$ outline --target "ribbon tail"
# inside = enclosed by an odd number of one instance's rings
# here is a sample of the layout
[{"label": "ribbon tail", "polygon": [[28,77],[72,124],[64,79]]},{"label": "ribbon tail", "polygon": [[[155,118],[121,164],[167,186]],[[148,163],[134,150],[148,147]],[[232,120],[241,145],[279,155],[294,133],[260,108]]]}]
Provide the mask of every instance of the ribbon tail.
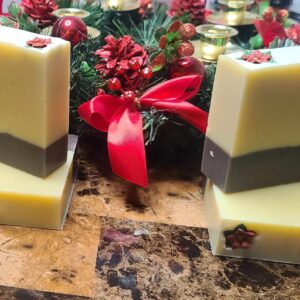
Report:
[{"label": "ribbon tail", "polygon": [[143,132],[143,126],[141,113],[136,108],[134,103],[129,105],[123,105],[116,111],[111,120],[108,131],[108,151],[113,172],[117,175],[128,181],[141,186],[146,187],[148,183],[145,150]]},{"label": "ribbon tail", "polygon": [[191,124],[198,129],[203,133],[207,132],[206,131],[208,119],[208,113],[201,109],[188,102],[166,102],[160,101],[154,103],[154,107],[158,110],[164,110],[168,112],[174,113],[176,114],[186,121]]}]

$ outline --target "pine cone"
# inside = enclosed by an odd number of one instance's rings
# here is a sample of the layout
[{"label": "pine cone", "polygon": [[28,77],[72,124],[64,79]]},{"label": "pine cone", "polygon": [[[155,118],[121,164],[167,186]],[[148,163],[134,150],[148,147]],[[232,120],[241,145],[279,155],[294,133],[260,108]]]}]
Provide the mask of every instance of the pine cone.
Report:
[{"label": "pine cone", "polygon": [[[138,71],[142,69],[146,65],[148,60],[148,56],[146,52],[143,47],[135,43],[130,36],[126,36],[115,39],[111,34],[105,38],[106,45],[102,48],[96,51],[95,55],[99,56],[100,60],[98,64],[96,65],[96,69],[104,79],[106,79],[114,77],[119,78],[122,82],[122,88],[129,88],[132,83],[138,75]],[[125,77],[127,78],[127,82],[123,82]]]},{"label": "pine cone", "polygon": [[51,13],[55,10],[58,9],[58,6],[54,0],[22,0],[22,1],[21,5],[24,11],[28,16],[37,21],[38,21],[38,25],[41,27],[45,27],[50,25],[53,24],[56,19],[56,17]]},{"label": "pine cone", "polygon": [[206,0],[171,0],[169,8],[168,13],[171,16],[180,16],[189,13],[192,20],[194,24],[199,25],[197,24],[202,24],[204,21],[205,14]]}]

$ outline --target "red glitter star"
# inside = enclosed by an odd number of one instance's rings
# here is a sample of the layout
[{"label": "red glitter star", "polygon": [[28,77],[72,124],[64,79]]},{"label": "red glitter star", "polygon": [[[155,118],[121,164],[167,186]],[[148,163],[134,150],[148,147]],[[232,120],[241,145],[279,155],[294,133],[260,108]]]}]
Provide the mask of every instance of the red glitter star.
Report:
[{"label": "red glitter star", "polygon": [[270,52],[266,53],[264,53],[259,50],[256,50],[251,52],[243,54],[241,58],[242,59],[248,62],[256,64],[260,64],[265,62],[269,62],[272,58]]},{"label": "red glitter star", "polygon": [[43,48],[48,46],[51,42],[51,38],[46,39],[35,37],[34,39],[26,42],[28,46],[30,46],[36,48]]}]

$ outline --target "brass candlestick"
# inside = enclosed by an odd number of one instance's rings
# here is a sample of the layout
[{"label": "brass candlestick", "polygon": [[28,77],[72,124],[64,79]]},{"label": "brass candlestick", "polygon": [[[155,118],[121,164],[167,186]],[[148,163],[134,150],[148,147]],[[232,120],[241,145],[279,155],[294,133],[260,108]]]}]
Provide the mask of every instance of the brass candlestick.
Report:
[{"label": "brass candlestick", "polygon": [[139,1],[137,0],[103,0],[102,3],[102,7],[105,11],[116,7],[117,11],[132,11],[140,8]]},{"label": "brass candlestick", "polygon": [[230,26],[234,26],[242,24],[245,17],[246,9],[247,11],[247,6],[251,5],[254,1],[255,0],[219,0],[219,3],[223,5],[223,9],[227,23]]},{"label": "brass candlestick", "polygon": [[72,16],[77,17],[82,19],[87,17],[91,14],[87,11],[82,9],[74,8],[62,8],[54,11],[53,14],[54,15],[59,18],[65,17],[68,16]]},{"label": "brass candlestick", "polygon": [[[102,0],[101,5],[103,9],[107,15],[108,22],[111,22],[111,27],[114,28],[113,21],[119,20],[120,21],[126,26],[131,26],[131,20],[136,24],[140,23],[141,19],[141,16],[139,12],[140,8],[139,0]],[[115,10],[114,12],[110,12],[110,10]]]},{"label": "brass candlestick", "polygon": [[226,50],[227,44],[230,38],[231,37],[238,34],[238,31],[235,29],[227,26],[217,25],[210,25],[201,25],[196,28],[200,36],[200,55],[203,59],[211,61],[215,61],[218,59],[219,55],[224,54]]}]

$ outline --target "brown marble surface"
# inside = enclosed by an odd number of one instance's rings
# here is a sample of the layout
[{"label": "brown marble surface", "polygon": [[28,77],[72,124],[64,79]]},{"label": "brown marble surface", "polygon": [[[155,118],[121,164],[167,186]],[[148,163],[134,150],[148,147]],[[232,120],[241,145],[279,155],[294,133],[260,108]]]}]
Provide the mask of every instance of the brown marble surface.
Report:
[{"label": "brown marble surface", "polygon": [[216,257],[211,254],[201,201],[201,176],[195,172],[188,169],[150,169],[150,189],[136,189],[111,174],[108,167],[106,155],[98,140],[81,141],[81,149],[79,153],[79,173],[71,208],[63,231],[55,231],[5,226],[0,226],[0,299],[71,299],[136,299],[300,299],[300,266],[249,260]]}]

